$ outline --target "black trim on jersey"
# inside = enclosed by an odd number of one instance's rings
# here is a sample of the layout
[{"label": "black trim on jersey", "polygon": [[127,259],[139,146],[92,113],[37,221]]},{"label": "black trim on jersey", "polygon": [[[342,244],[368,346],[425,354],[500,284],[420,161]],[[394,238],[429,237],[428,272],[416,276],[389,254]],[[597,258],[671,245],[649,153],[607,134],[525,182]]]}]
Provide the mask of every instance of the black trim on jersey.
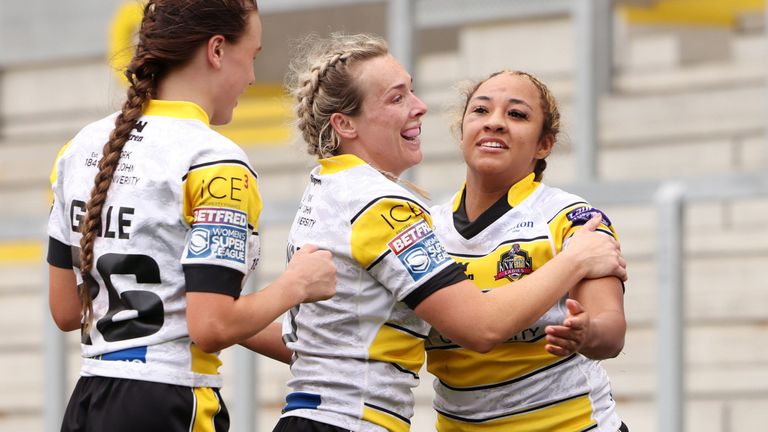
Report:
[{"label": "black trim on jersey", "polygon": [[577,432],[585,432],[596,429],[598,426],[598,424],[595,424],[579,431]]},{"label": "black trim on jersey", "polygon": [[386,362],[396,368],[399,371],[410,375],[414,377],[415,379],[420,380],[419,375],[407,369],[396,363],[392,362]]},{"label": "black trim on jersey", "polygon": [[[475,419],[463,417],[452,414],[435,409],[438,413],[448,418],[468,423],[479,423],[491,421],[506,417],[510,417],[535,411],[575,399],[589,395],[589,391],[581,394],[579,394],[555,401],[549,402],[544,404],[532,406],[522,410],[510,412],[480,419]],[[589,430],[588,428],[583,430]]]},{"label": "black trim on jersey", "polygon": [[459,208],[453,214],[453,221],[455,229],[466,239],[470,239],[481,232],[506,213],[513,208],[508,203],[508,194],[505,194],[487,209],[474,221],[469,221],[466,211],[465,198],[466,200],[466,188],[462,190]]},{"label": "black trim on jersey", "polygon": [[[500,247],[507,244],[519,243],[532,242],[540,240],[547,240],[550,236],[545,235],[527,239],[516,239],[505,241],[495,246],[491,251],[491,252],[496,250]],[[447,251],[449,255],[454,257],[471,258],[478,258],[485,257],[489,254],[463,254]]]},{"label": "black trim on jersey", "polygon": [[483,390],[501,387],[521,381],[558,366],[574,359],[579,355],[577,354],[572,354],[572,355],[564,359],[527,374],[510,380],[498,383],[471,387],[452,387],[440,379],[440,383],[445,386],[445,387],[455,391],[468,391]]},{"label": "black trim on jersey", "polygon": [[572,207],[579,204],[583,204],[591,207],[590,204],[585,201],[579,201],[572,203],[562,208],[558,211],[555,214],[547,223],[548,224],[552,222],[552,220],[562,213],[562,212],[570,207]]},{"label": "black trim on jersey", "polygon": [[183,267],[185,278],[185,288],[186,292],[206,292],[224,294],[235,298],[236,300],[240,296],[242,279],[244,275],[239,271],[226,267],[217,265],[197,264],[185,264]]},{"label": "black trim on jersey", "polygon": [[208,166],[222,164],[234,164],[241,165],[247,168],[254,177],[258,179],[258,175],[256,173],[249,165],[249,164],[241,160],[235,159],[223,159],[225,160],[220,160],[203,163],[196,165],[190,166],[187,173],[182,176],[182,181],[185,181],[189,173],[194,170]]},{"label": "black trim on jersey", "polygon": [[601,229],[602,228],[597,228],[595,231],[604,233],[612,237],[614,237],[613,233],[607,230]]},{"label": "black trim on jersey", "polygon": [[395,417],[410,425],[411,423],[409,419],[405,417],[400,415],[397,413],[392,411],[375,405],[367,402],[365,402],[364,405],[379,411],[386,413]]},{"label": "black trim on jersey", "polygon": [[351,218],[350,223],[353,224],[358,217],[363,213],[371,206],[377,202],[384,199],[390,198],[394,198],[410,202],[418,206],[422,211],[428,215],[430,215],[429,211],[420,203],[410,198],[404,196],[392,195],[386,195],[384,196],[380,196],[374,199],[369,202],[356,214]]},{"label": "black trim on jersey", "polygon": [[[465,348],[457,344],[451,344],[453,345],[430,346],[425,348],[426,351],[439,350],[445,350],[460,349]],[[504,344],[523,343],[534,343],[540,340],[547,335],[543,334],[533,339],[522,341],[505,341]]]},{"label": "black trim on jersey", "polygon": [[425,299],[437,291],[448,286],[461,282],[468,279],[461,266],[453,262],[430,279],[403,299],[403,302],[413,310]]},{"label": "black trim on jersey", "polygon": [[426,335],[422,335],[412,330],[405,327],[394,324],[389,322],[386,322],[382,325],[384,325],[409,334],[418,338],[426,340],[427,336]]},{"label": "black trim on jersey", "polygon": [[51,265],[59,268],[68,269],[73,269],[72,248],[64,243],[59,241],[53,237],[49,237],[49,243],[47,257],[47,262]]},{"label": "black trim on jersey", "polygon": [[387,249],[384,253],[374,260],[366,269],[366,271],[369,271],[385,258],[388,254],[392,252],[391,249]]}]

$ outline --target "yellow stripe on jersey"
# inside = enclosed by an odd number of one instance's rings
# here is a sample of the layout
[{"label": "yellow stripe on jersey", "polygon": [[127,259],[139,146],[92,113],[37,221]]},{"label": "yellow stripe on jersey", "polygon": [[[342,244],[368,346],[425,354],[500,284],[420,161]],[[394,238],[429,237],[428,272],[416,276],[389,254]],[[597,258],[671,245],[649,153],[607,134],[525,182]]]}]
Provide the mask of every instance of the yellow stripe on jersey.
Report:
[{"label": "yellow stripe on jersey", "polygon": [[432,228],[432,220],[428,213],[418,204],[403,197],[381,197],[366,208],[352,221],[351,242],[352,257],[366,270],[372,263],[390,249],[389,243],[402,231],[423,220]]},{"label": "yellow stripe on jersey", "polygon": [[194,103],[186,101],[179,101],[157,100],[154,99],[149,101],[143,112],[144,115],[170,117],[180,119],[196,119],[208,125],[210,124],[209,118],[207,112],[203,110],[200,106]]},{"label": "yellow stripe on jersey", "polygon": [[410,428],[410,424],[395,416],[385,412],[377,410],[367,405],[364,407],[362,419],[385,428],[388,432],[409,432]]},{"label": "yellow stripe on jersey", "polygon": [[321,167],[319,174],[324,175],[337,173],[353,167],[366,164],[367,163],[355,155],[349,154],[344,154],[319,160]]},{"label": "yellow stripe on jersey", "polygon": [[[511,208],[516,207],[532,194],[541,183],[534,181],[535,173],[530,173],[530,174],[513,185],[509,190],[507,194],[507,200]],[[464,183],[457,194],[454,197],[452,203],[452,212],[455,213],[459,209],[461,202],[461,198],[464,193],[466,187],[466,183]]]},{"label": "yellow stripe on jersey", "polygon": [[210,353],[206,353],[194,344],[190,344],[191,362],[191,368],[192,372],[214,375],[218,373],[218,370],[222,363],[217,354]]},{"label": "yellow stripe on jersey", "polygon": [[[509,255],[515,245],[531,259],[531,271],[535,271],[552,258],[552,252],[549,241],[545,239],[527,239],[532,241],[510,242],[499,246],[489,254],[480,257],[452,256],[452,258],[465,267],[465,274],[470,275],[477,286],[483,289],[495,288],[504,286],[510,282],[520,278],[513,275],[509,277],[500,276],[500,263],[505,255]],[[519,273],[521,278],[530,273],[523,265]]]},{"label": "yellow stripe on jersey", "polygon": [[408,333],[387,325],[383,325],[369,348],[369,359],[376,360],[396,364],[418,375],[418,373],[425,360],[424,340]]},{"label": "yellow stripe on jersey", "polygon": [[58,175],[56,167],[59,160],[70,144],[71,140],[64,145],[62,147],[59,151],[54,161],[52,169],[49,178],[51,185],[55,184],[58,178]]},{"label": "yellow stripe on jersey", "polygon": [[213,419],[218,414],[221,409],[220,401],[214,390],[209,387],[197,387],[193,389],[195,401],[195,413],[192,426],[191,424],[190,432],[216,432]]},{"label": "yellow stripe on jersey", "polygon": [[540,184],[540,182],[534,181],[535,173],[530,173],[528,176],[514,184],[509,190],[507,194],[508,203],[513,208],[517,206],[533,193]]},{"label": "yellow stripe on jersey", "polygon": [[543,369],[564,359],[550,354],[543,349],[546,344],[545,338],[538,341],[529,343],[510,343],[499,346],[487,353],[482,354],[461,348],[451,349],[432,349],[429,353],[428,371],[448,385],[455,388],[468,388],[498,384],[514,380]]},{"label": "yellow stripe on jersey", "polygon": [[184,183],[184,213],[186,221],[191,225],[194,220],[193,209],[200,207],[220,207],[240,210],[248,214],[248,223],[252,225],[254,231],[258,230],[258,221],[262,208],[262,203],[255,177],[251,170],[240,161],[218,161],[209,165],[194,167],[190,170]]},{"label": "yellow stripe on jersey", "polygon": [[585,430],[597,424],[592,417],[592,407],[588,395],[578,396],[559,403],[513,415],[496,420],[479,423],[456,420],[438,413],[437,430],[441,432],[493,432],[526,431],[569,432]]}]

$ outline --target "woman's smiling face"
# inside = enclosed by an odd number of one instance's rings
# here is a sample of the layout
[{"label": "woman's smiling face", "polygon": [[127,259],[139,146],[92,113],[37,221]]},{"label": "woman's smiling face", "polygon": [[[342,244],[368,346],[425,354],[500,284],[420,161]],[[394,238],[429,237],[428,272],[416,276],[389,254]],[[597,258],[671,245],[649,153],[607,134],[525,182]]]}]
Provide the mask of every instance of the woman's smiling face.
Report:
[{"label": "woman's smiling face", "polygon": [[555,139],[549,135],[541,136],[544,120],[540,91],[527,77],[508,73],[501,73],[483,82],[469,98],[462,120],[461,147],[469,172],[481,176],[492,175],[510,186],[534,171],[537,159],[542,159],[549,155]]},{"label": "woman's smiling face", "polygon": [[390,55],[373,58],[355,66],[358,77],[356,83],[363,95],[362,109],[359,115],[353,117],[359,147],[364,153],[359,156],[376,167],[396,175],[421,162],[423,156],[420,147],[421,118],[427,109],[425,104],[413,93],[411,77],[398,61]]}]

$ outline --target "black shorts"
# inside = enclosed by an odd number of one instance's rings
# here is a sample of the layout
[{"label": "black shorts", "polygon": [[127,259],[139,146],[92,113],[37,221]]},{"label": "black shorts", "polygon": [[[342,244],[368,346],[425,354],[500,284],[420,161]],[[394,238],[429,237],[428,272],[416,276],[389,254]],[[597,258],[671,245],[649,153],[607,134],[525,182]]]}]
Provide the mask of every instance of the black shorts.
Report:
[{"label": "black shorts", "polygon": [[198,429],[193,426],[205,424],[215,432],[226,432],[229,428],[229,415],[218,389],[206,387],[197,388],[136,380],[101,377],[81,377],[78,381],[66,409],[61,428],[62,432],[106,431],[115,432],[187,432]]},{"label": "black shorts", "polygon": [[350,431],[339,427],[300,417],[291,416],[281,418],[273,430],[273,432],[352,432]]}]

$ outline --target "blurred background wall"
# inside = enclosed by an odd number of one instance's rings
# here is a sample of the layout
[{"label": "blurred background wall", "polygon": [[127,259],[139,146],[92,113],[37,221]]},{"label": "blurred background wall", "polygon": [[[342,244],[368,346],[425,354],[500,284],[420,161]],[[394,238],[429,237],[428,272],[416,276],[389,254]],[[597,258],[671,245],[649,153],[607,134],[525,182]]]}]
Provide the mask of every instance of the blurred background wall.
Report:
[{"label": "blurred background wall", "polygon": [[[232,124],[220,130],[245,147],[259,176],[265,207],[262,235],[264,257],[251,287],[255,290],[284,270],[284,246],[289,226],[312,163],[291,125],[291,107],[281,88],[293,40],[311,32],[373,32],[389,38],[394,52],[413,73],[416,91],[430,107],[423,126],[424,163],[406,175],[431,192],[437,202],[447,199],[462,183],[464,171],[456,141],[447,128],[459,99],[456,84],[506,67],[534,72],[550,85],[563,107],[565,129],[545,175],[545,182],[579,193],[609,214],[620,235],[631,272],[624,303],[629,324],[625,349],[616,359],[606,361],[620,415],[633,431],[733,432],[763,430],[768,422],[768,181],[768,76],[765,0],[260,0],[264,29],[264,49],[256,61],[257,84],[241,99]],[[52,329],[47,307],[46,222],[49,204],[48,175],[58,149],[84,125],[120,108],[125,89],[116,72],[138,19],[135,0],[31,0],[0,3],[0,386],[0,432],[59,430],[52,426],[76,380],[79,368],[78,335],[62,336]],[[224,395],[235,422],[232,430],[256,423],[255,430],[271,430],[279,415],[289,375],[288,367],[235,348],[223,352]],[[412,430],[432,432],[431,377],[424,371],[417,393],[418,407]],[[680,420],[664,424],[665,408],[676,410],[681,400]]]}]

